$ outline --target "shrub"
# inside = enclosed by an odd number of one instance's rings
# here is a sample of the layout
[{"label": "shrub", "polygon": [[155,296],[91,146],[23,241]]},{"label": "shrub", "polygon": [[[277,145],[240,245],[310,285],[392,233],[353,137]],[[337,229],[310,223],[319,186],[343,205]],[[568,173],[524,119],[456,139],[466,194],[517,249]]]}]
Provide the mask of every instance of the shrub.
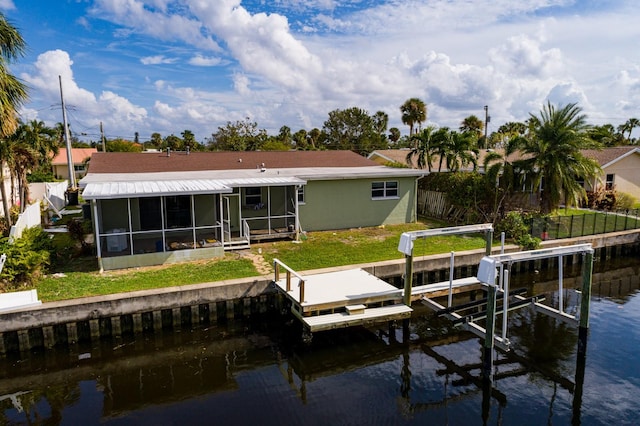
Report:
[{"label": "shrub", "polygon": [[603,210],[612,210],[616,204],[617,194],[615,190],[607,190],[600,187],[594,191],[587,193],[587,207],[594,209]]},{"label": "shrub", "polygon": [[511,239],[516,242],[528,234],[528,228],[521,213],[516,211],[508,212],[505,217],[497,223],[495,229],[497,233],[505,232],[506,237]]},{"label": "shrub", "polygon": [[533,237],[529,234],[525,234],[516,240],[516,243],[524,250],[533,250],[538,249],[541,243],[541,238]]},{"label": "shrub", "polygon": [[614,208],[620,210],[628,210],[633,208],[636,203],[636,199],[631,195],[626,193],[618,192],[616,197],[615,202]]},{"label": "shrub", "polygon": [[41,275],[45,273],[50,261],[53,246],[48,234],[38,227],[25,229],[21,238],[17,239],[10,244],[7,237],[0,238],[0,252],[7,254],[6,262],[0,276],[0,280],[4,289],[16,289],[23,285],[33,285]]}]

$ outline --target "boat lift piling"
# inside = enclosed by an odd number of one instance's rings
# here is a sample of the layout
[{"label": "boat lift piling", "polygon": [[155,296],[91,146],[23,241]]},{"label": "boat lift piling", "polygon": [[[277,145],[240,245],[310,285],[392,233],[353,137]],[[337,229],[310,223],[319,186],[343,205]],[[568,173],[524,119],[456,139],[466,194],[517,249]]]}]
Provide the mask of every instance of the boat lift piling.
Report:
[{"label": "boat lift piling", "polygon": [[[405,264],[404,287],[403,298],[405,305],[410,306],[413,283],[413,257],[414,241],[419,238],[426,238],[431,236],[446,235],[454,235],[483,232],[485,233],[485,252],[487,256],[491,254],[493,234],[493,227],[491,223],[481,224],[423,230],[406,232],[401,235],[398,250],[405,254]],[[452,287],[454,264],[454,251],[451,254],[450,275],[449,280]]]},{"label": "boat lift piling", "polygon": [[[404,303],[410,306],[412,293],[420,294],[423,303],[449,319],[456,325],[460,325],[483,339],[483,358],[482,367],[483,379],[491,383],[492,377],[494,346],[506,352],[510,350],[510,343],[507,336],[509,311],[531,305],[535,310],[575,326],[579,323],[578,356],[584,357],[586,350],[593,261],[593,250],[590,244],[585,244],[504,254],[504,232],[501,236],[502,247],[499,254],[491,255],[491,246],[493,235],[493,228],[491,224],[473,225],[408,232],[402,234],[398,249],[405,254]],[[413,241],[418,238],[425,238],[430,236],[475,233],[485,231],[486,243],[486,254],[479,263],[477,277],[454,280],[454,252],[451,253],[447,306],[442,305],[434,300],[437,290],[444,290],[440,283],[413,288]],[[535,296],[527,298],[509,290],[509,276],[512,263],[558,257],[558,290],[559,300],[557,309],[540,303],[545,298]],[[565,312],[563,297],[563,259],[565,255],[582,254],[584,259],[582,272],[583,280],[579,317]],[[452,306],[452,300],[454,281],[457,289],[480,284],[486,293],[486,300],[465,304],[458,307]],[[480,313],[464,316],[456,312],[466,309],[471,305],[480,306],[486,304],[486,310]],[[502,329],[499,335],[495,334],[496,316],[502,314]],[[485,318],[486,324],[483,328],[473,321]],[[502,299],[502,310],[498,312],[496,303],[497,299]]]},{"label": "boat lift piling", "polygon": [[[573,325],[579,324],[578,343],[578,357],[584,357],[586,353],[593,261],[593,250],[590,244],[581,244],[571,246],[520,252],[483,257],[479,266],[478,279],[486,285],[488,294],[485,335],[483,355],[483,376],[491,382],[494,332],[494,320],[497,313],[495,306],[495,296],[491,296],[499,288],[495,285],[496,271],[498,267],[502,272],[501,281],[503,295],[503,306],[502,337],[495,339],[508,346],[509,342],[506,334],[508,321],[507,316],[509,309],[509,271],[513,263],[517,262],[556,257],[558,258],[558,309],[544,305],[535,297],[528,299],[518,295],[513,296],[517,301],[511,307],[532,305],[536,311]],[[583,259],[581,299],[579,317],[570,315],[564,311],[563,296],[563,256],[582,253]]]}]

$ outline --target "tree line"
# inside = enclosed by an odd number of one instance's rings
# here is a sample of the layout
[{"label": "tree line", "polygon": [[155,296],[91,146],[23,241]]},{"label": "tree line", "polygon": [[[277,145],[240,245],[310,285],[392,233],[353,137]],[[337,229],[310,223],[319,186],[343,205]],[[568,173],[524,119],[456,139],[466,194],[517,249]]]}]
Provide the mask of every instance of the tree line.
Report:
[{"label": "tree line", "polygon": [[[72,147],[95,147],[99,150],[114,151],[141,151],[145,149],[211,151],[286,150],[350,150],[366,155],[375,150],[391,148],[409,148],[408,162],[415,161],[419,168],[456,171],[469,166],[476,170],[479,150],[502,148],[505,155],[496,152],[486,156],[486,175],[501,176],[499,184],[504,185],[511,179],[515,188],[525,176],[559,189],[545,191],[543,208],[549,210],[560,193],[573,199],[582,195],[572,182],[576,177],[587,178],[593,171],[593,166],[579,157],[575,165],[562,162],[579,149],[638,144],[640,140],[631,137],[634,128],[640,127],[640,120],[633,117],[617,127],[611,124],[589,126],[578,105],[572,104],[559,108],[547,103],[538,115],[531,114],[525,122],[506,122],[488,136],[485,130],[485,123],[474,114],[462,119],[458,128],[423,126],[427,119],[427,104],[419,98],[409,98],[399,108],[401,122],[407,126],[410,132],[404,136],[397,127],[388,128],[389,118],[387,112],[379,111],[372,114],[357,106],[330,111],[321,128],[293,130],[284,124],[276,135],[270,135],[250,118],[227,123],[200,142],[191,130],[165,136],[154,131],[147,141],[141,142],[137,131],[132,141],[123,138],[86,142],[82,142],[70,131]],[[20,210],[28,203],[28,182],[53,180],[51,160],[64,143],[64,127],[61,122],[50,128],[38,120],[22,122],[16,113],[28,98],[27,87],[9,72],[9,65],[24,55],[26,45],[19,32],[0,13],[0,84],[2,88],[0,99],[0,163],[5,164],[10,175],[12,195],[6,194],[5,185],[0,185],[4,211],[11,211],[10,200],[19,199]],[[510,162],[508,154],[517,151],[528,155],[527,161]],[[5,181],[5,168],[0,166],[0,183]]]}]

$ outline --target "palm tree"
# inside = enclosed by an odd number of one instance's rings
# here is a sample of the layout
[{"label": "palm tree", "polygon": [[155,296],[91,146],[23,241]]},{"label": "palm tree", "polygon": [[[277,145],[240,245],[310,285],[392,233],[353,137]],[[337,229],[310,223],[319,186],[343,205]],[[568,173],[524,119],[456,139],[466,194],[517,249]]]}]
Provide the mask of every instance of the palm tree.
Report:
[{"label": "palm tree", "polygon": [[449,143],[448,150],[445,156],[448,170],[452,172],[456,172],[462,167],[472,164],[475,171],[477,164],[478,149],[476,143],[476,136],[470,133],[460,133],[455,131],[451,131],[448,138]]},{"label": "palm tree", "polygon": [[592,179],[599,173],[600,168],[596,161],[583,156],[580,150],[590,148],[600,148],[600,145],[589,137],[590,126],[586,122],[586,117],[578,106],[573,103],[557,108],[548,102],[540,112],[539,117],[531,115],[529,121],[529,132],[527,136],[519,139],[519,147],[522,153],[528,157],[518,162],[522,169],[533,173],[535,177],[534,182],[537,186],[541,184],[541,209],[542,213],[548,213],[557,208],[563,194],[566,204],[578,205],[579,201],[586,198],[586,193],[583,187],[578,184],[577,178]]},{"label": "palm tree", "polygon": [[378,111],[372,116],[374,129],[379,135],[383,136],[387,130],[388,126],[389,118],[388,114],[383,111]]},{"label": "palm tree", "polygon": [[478,118],[478,117],[474,115],[470,115],[463,120],[460,125],[459,130],[464,133],[468,132],[474,134],[479,141],[483,136],[484,125],[483,121]]},{"label": "palm tree", "polygon": [[442,166],[450,152],[454,143],[452,139],[451,134],[452,133],[448,127],[443,127],[438,129],[433,136],[433,153],[439,157],[439,163],[438,172],[441,172]]},{"label": "palm tree", "polygon": [[399,140],[401,138],[401,134],[400,130],[396,127],[393,127],[389,129],[389,133],[388,138],[393,144],[396,144]]},{"label": "palm tree", "polygon": [[402,115],[401,117],[403,124],[409,125],[410,129],[409,137],[413,136],[414,130],[414,125],[417,124],[419,128],[421,123],[426,121],[427,117],[427,108],[425,103],[421,100],[417,98],[411,98],[404,102],[404,104],[400,108]]},{"label": "palm tree", "polygon": [[514,165],[510,158],[518,150],[518,139],[514,138],[507,141],[505,145],[504,153],[502,154],[497,151],[490,150],[484,158],[483,164],[485,180],[489,186],[495,186],[495,190],[494,205],[492,215],[492,221],[494,222],[498,219],[498,215],[505,198],[514,191],[514,190],[521,182],[522,177],[518,170]]},{"label": "palm tree", "polygon": [[9,211],[10,207],[5,188],[3,167],[8,158],[10,142],[6,139],[15,131],[18,124],[16,111],[28,98],[26,86],[8,71],[8,66],[11,62],[24,55],[26,48],[26,44],[17,29],[8,22],[4,15],[0,13],[0,192],[2,196],[5,219],[10,227],[12,225]]},{"label": "palm tree", "polygon": [[640,127],[640,120],[636,118],[630,118],[623,124],[619,126],[618,127],[618,131],[624,135],[625,132],[629,132],[627,137],[628,143],[632,143],[631,135],[634,128],[636,127]]},{"label": "palm tree", "polygon": [[48,161],[59,152],[59,147],[57,139],[57,134],[56,130],[46,126],[43,121],[32,120],[27,123],[21,124],[18,128],[14,136],[19,142],[24,144],[36,151],[38,153],[40,162],[44,162]]},{"label": "palm tree", "polygon": [[406,160],[407,164],[412,165],[414,156],[416,157],[416,164],[419,169],[424,169],[425,165],[430,173],[431,171],[432,154],[433,154],[435,147],[434,140],[436,129],[434,126],[428,126],[420,133],[412,136],[413,143],[413,147],[407,155]]},{"label": "palm tree", "polygon": [[625,143],[625,139],[623,134],[616,131],[615,127],[611,124],[603,124],[605,125],[594,126],[590,131],[590,136],[593,140],[598,142],[607,147],[612,147],[626,144]]}]

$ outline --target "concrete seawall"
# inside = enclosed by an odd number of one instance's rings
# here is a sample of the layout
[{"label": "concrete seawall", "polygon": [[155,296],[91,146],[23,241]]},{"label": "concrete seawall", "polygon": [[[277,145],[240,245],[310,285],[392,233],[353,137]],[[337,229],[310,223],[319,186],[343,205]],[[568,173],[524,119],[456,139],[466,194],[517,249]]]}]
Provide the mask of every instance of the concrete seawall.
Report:
[{"label": "concrete seawall", "polygon": [[[230,319],[283,311],[282,301],[271,284],[272,276],[260,276],[249,278],[133,292],[45,303],[40,306],[17,311],[0,314],[0,354],[71,344],[103,338],[118,338],[125,335],[213,323]],[[640,229],[593,236],[542,242],[544,247],[552,247],[586,243],[591,243],[600,259],[617,255],[617,252],[640,243]],[[302,274],[325,272],[359,267],[382,279],[386,279],[400,287],[402,275],[405,269],[405,259],[387,261],[302,272]],[[445,280],[448,275],[450,253],[414,258],[414,271],[429,282]],[[467,276],[475,274],[476,268],[485,251],[482,249],[455,253],[456,276]],[[521,269],[554,266],[553,260],[540,264],[519,263]],[[506,246],[505,252],[518,251],[517,246]],[[567,258],[566,262],[573,263],[574,259]],[[499,248],[494,247],[493,253],[499,252]]]}]

